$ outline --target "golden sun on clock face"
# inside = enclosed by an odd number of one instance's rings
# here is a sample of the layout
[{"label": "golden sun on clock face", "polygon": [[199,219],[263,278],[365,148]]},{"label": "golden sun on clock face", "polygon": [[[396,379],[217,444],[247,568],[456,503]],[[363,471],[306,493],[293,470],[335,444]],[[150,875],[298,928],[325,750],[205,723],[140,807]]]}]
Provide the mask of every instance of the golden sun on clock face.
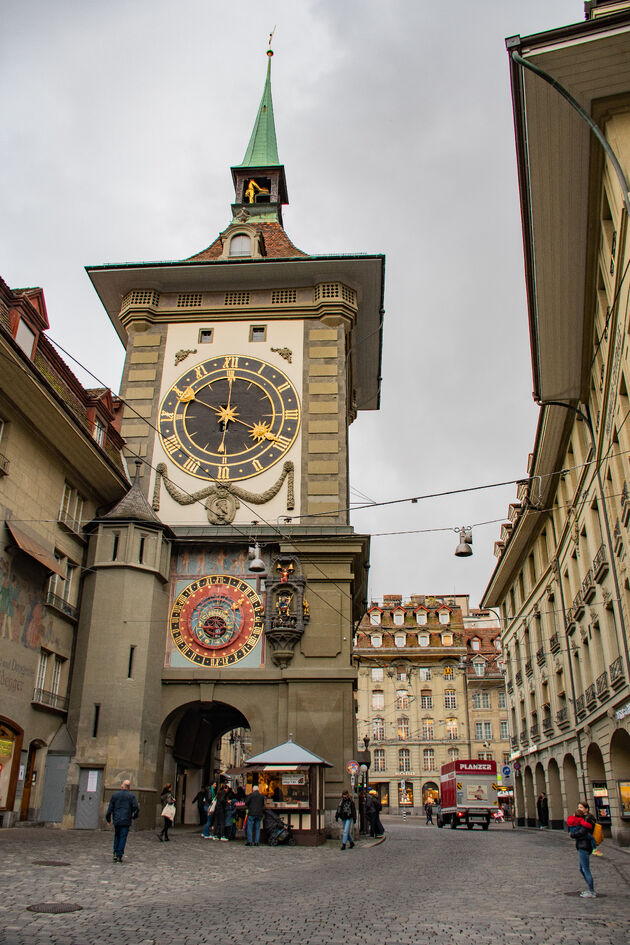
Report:
[{"label": "golden sun on clock face", "polygon": [[296,439],[300,423],[300,404],[296,389],[284,373],[269,363],[249,356],[223,355],[197,364],[180,377],[165,395],[159,412],[159,432],[163,446],[173,463],[185,472],[198,478],[225,481],[241,480],[254,476],[275,464],[284,456]]}]

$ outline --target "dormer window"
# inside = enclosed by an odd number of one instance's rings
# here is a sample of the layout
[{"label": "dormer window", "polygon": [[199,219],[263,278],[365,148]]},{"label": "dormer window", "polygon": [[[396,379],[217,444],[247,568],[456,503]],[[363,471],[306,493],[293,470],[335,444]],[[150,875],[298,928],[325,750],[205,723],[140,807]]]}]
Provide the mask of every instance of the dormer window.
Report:
[{"label": "dormer window", "polygon": [[32,357],[36,336],[35,332],[30,328],[22,318],[20,318],[15,339],[18,344],[29,358]]},{"label": "dormer window", "polygon": [[405,647],[406,643],[406,634],[402,633],[396,633],[394,639],[395,645],[400,648]]},{"label": "dormer window", "polygon": [[373,647],[381,647],[382,643],[382,636],[379,632],[379,634],[372,634],[371,639],[371,643]]},{"label": "dormer window", "polygon": [[442,633],[441,639],[443,646],[453,646],[453,633]]},{"label": "dormer window", "polygon": [[372,626],[379,626],[381,621],[381,612],[377,610],[370,613],[370,622]]},{"label": "dormer window", "polygon": [[419,646],[424,647],[428,647],[430,642],[428,633],[423,633],[418,635],[418,642]]},{"label": "dormer window", "polygon": [[247,257],[251,256],[251,239],[249,236],[240,234],[241,235],[236,235],[231,238],[229,252],[230,257]]},{"label": "dormer window", "polygon": [[394,625],[400,626],[404,624],[404,611],[394,611],[393,615],[393,619]]},{"label": "dormer window", "polygon": [[416,619],[417,625],[422,626],[427,625],[427,611],[421,610],[416,612]]},{"label": "dormer window", "polygon": [[441,610],[439,613],[439,620],[440,624],[444,625],[448,625],[450,622],[450,611],[446,610]]},{"label": "dormer window", "polygon": [[472,650],[477,651],[481,650],[480,649],[481,642],[479,638],[476,637],[471,640],[471,646]]},{"label": "dormer window", "polygon": [[92,434],[93,438],[98,445],[102,447],[105,441],[106,428],[100,419],[96,418],[94,422]]},{"label": "dormer window", "polygon": [[485,676],[485,662],[481,660],[477,660],[473,664],[475,675],[480,676]]}]

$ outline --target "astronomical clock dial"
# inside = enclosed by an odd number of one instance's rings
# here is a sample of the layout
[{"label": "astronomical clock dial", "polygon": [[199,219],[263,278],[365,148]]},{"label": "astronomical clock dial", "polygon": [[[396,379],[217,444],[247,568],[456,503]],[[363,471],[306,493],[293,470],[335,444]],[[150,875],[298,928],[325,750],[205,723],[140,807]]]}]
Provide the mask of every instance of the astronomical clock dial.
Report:
[{"label": "astronomical clock dial", "polygon": [[268,363],[249,356],[227,355],[204,361],[182,375],[164,397],[159,414],[159,431],[163,446],[173,463],[185,472],[198,478],[225,481],[241,480],[257,475],[277,463],[287,452],[296,438],[300,423],[300,404],[296,389],[283,372]]},{"label": "astronomical clock dial", "polygon": [[243,659],[258,644],[263,628],[263,605],[258,595],[247,583],[228,575],[209,575],[201,578],[188,585],[178,596],[171,611],[170,626],[172,638],[180,651],[189,661],[205,667],[219,667],[232,665]]}]

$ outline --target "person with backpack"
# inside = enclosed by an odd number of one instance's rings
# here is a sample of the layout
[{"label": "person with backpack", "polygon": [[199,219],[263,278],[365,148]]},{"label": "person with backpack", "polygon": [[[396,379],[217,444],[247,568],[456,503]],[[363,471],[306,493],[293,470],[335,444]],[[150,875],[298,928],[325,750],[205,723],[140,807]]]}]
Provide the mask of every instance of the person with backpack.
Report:
[{"label": "person with backpack", "polygon": [[345,850],[348,842],[351,850],[354,846],[354,842],[352,838],[352,829],[353,825],[356,821],[356,808],[354,803],[347,790],[343,790],[342,795],[336,813],[335,820],[341,821],[343,830],[340,850]]},{"label": "person with backpack", "polygon": [[587,889],[580,893],[581,898],[595,898],[594,883],[590,868],[590,858],[593,847],[592,840],[596,823],[590,812],[588,802],[583,801],[578,804],[575,814],[567,818],[567,825],[570,835],[575,841],[579,856],[579,868],[582,875],[587,884]]}]

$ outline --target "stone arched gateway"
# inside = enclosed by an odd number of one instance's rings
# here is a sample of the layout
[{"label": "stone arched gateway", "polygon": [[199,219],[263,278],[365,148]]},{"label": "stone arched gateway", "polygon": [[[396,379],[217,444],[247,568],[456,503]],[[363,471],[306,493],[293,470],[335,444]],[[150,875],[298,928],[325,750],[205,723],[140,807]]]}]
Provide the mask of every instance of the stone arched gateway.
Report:
[{"label": "stone arched gateway", "polygon": [[536,800],[534,786],[533,774],[530,766],[526,766],[524,773],[524,787],[525,809],[525,825],[531,827],[535,827],[537,823],[536,810]]},{"label": "stone arched gateway", "polygon": [[564,821],[560,773],[558,765],[555,759],[551,759],[548,766],[547,773],[550,825],[551,829],[563,829]]},{"label": "stone arched gateway", "polygon": [[565,811],[569,814],[573,814],[580,799],[580,795],[577,768],[574,758],[571,754],[566,754],[563,760],[563,774],[565,798]]}]

